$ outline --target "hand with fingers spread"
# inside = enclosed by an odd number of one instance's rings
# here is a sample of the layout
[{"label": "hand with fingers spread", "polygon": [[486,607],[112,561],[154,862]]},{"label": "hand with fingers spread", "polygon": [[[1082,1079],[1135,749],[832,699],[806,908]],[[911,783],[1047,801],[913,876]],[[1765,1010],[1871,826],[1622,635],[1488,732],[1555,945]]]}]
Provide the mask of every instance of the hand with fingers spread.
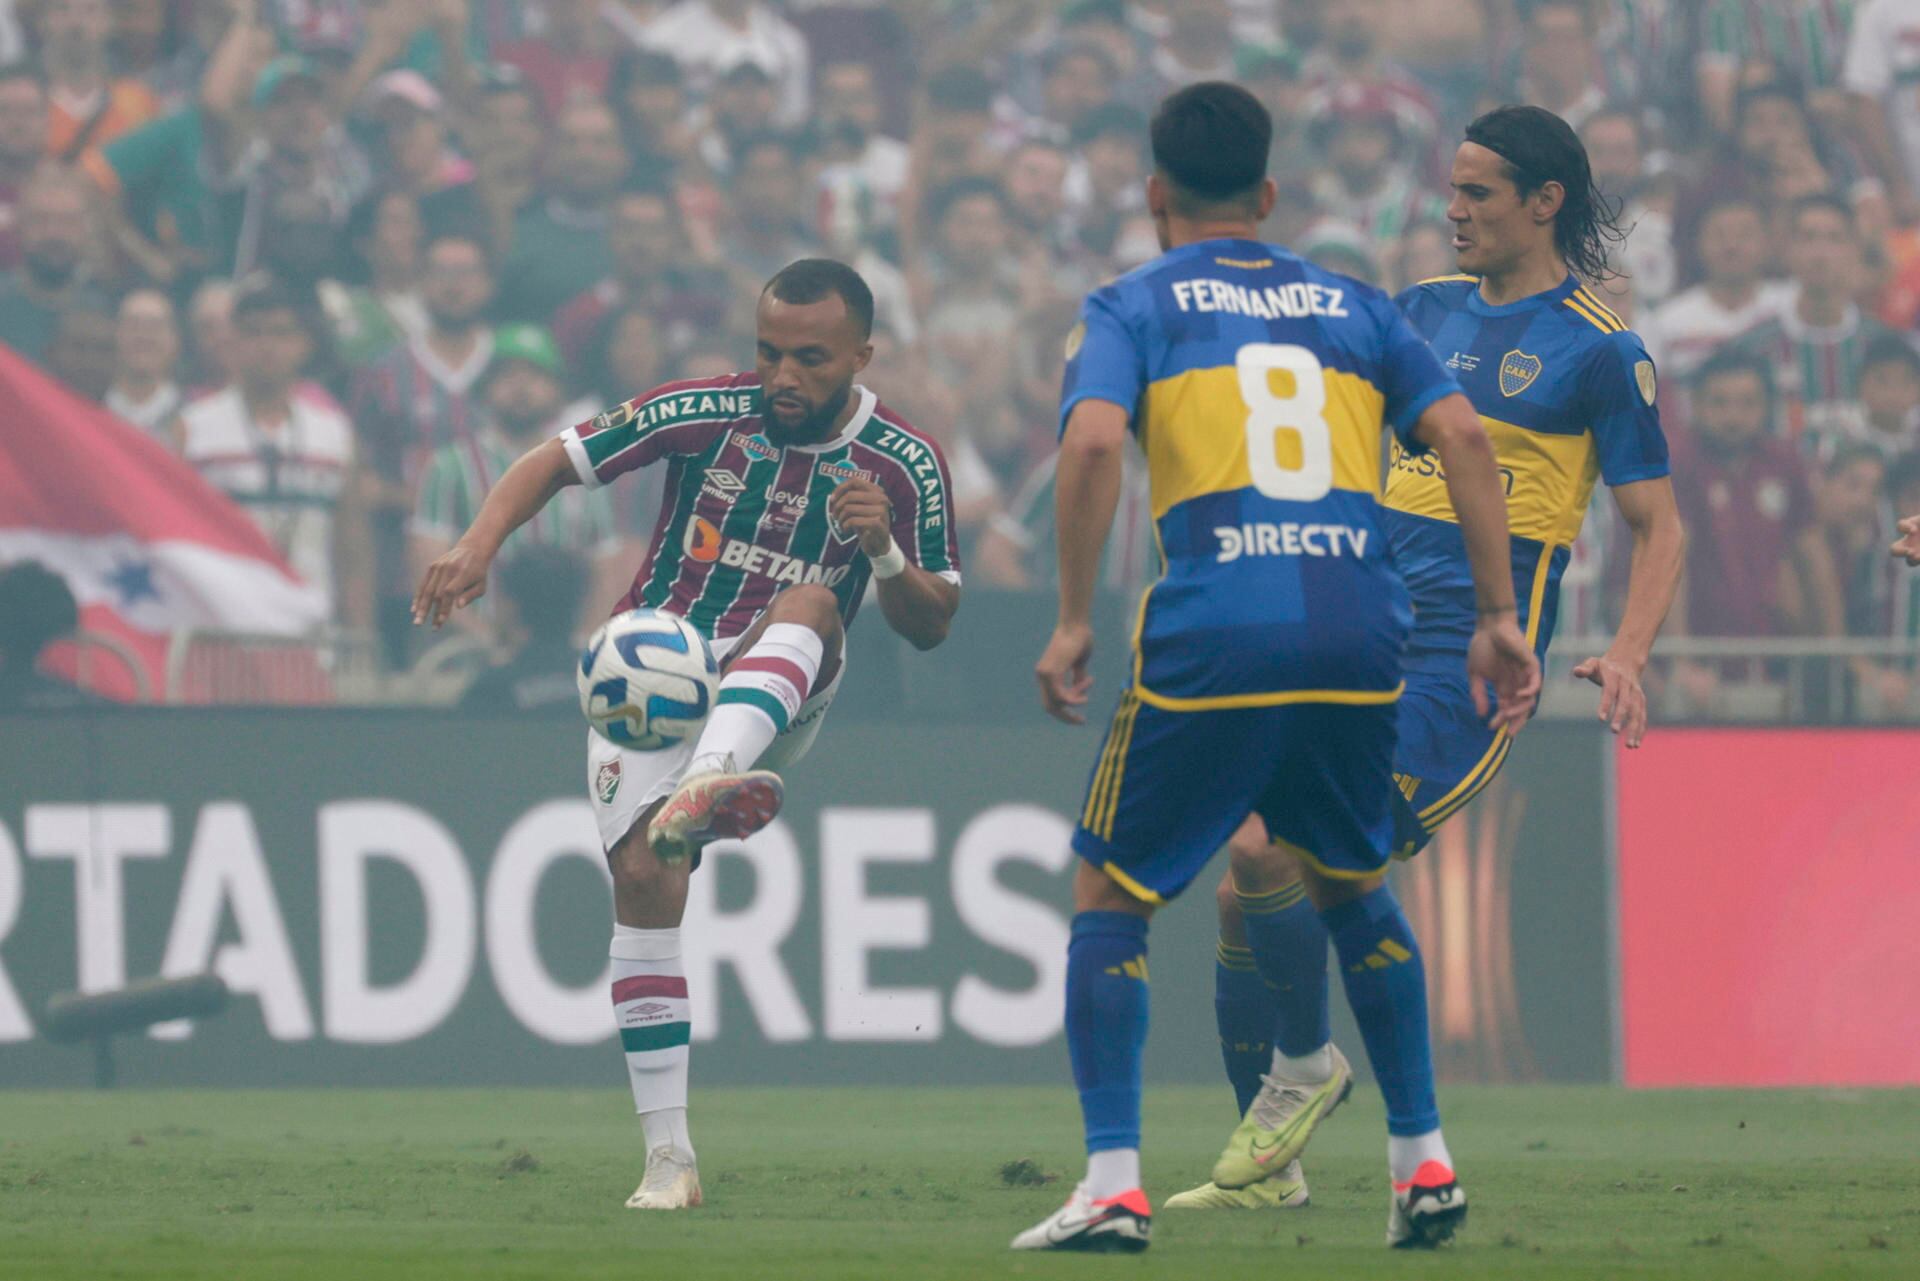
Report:
[{"label": "hand with fingers spread", "polygon": [[1043,705],[1047,713],[1068,724],[1084,724],[1084,710],[1092,683],[1088,668],[1093,652],[1092,630],[1089,624],[1061,622],[1056,628],[1035,668]]},{"label": "hand with fingers spread", "polygon": [[[1542,683],[1538,659],[1510,610],[1483,615],[1468,648],[1469,682],[1477,714],[1489,717],[1489,728],[1506,730],[1510,736],[1519,732],[1532,712]],[[1496,699],[1489,708],[1486,687],[1491,684]]]},{"label": "hand with fingers spread", "polygon": [[1628,749],[1641,746],[1647,725],[1647,700],[1641,679],[1642,665],[1608,655],[1587,658],[1573,669],[1572,676],[1592,682],[1602,690],[1597,718],[1608,722],[1611,732],[1622,737]]},{"label": "hand with fingers spread", "polygon": [[426,623],[437,629],[457,610],[465,607],[485,594],[491,557],[462,541],[430,564],[420,582],[413,601],[412,616],[415,625]]}]

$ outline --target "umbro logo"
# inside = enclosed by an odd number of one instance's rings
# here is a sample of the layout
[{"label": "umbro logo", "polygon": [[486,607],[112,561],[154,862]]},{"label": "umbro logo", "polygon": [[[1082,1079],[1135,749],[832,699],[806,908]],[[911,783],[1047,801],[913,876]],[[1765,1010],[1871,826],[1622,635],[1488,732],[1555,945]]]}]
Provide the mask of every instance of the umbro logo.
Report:
[{"label": "umbro logo", "polygon": [[729,503],[745,489],[745,482],[736,474],[728,470],[716,467],[704,470],[702,493]]}]

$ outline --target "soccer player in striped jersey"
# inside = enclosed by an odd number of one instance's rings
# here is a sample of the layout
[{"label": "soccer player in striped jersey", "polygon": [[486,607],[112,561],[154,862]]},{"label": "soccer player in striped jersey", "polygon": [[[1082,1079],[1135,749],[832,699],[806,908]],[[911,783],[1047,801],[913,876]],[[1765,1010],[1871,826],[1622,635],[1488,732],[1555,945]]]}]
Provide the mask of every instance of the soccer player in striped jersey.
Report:
[{"label": "soccer player in striped jersey", "polygon": [[[1527,642],[1543,661],[1552,634],[1559,585],[1597,480],[1609,485],[1633,541],[1625,613],[1608,652],[1578,664],[1573,674],[1601,686],[1599,714],[1630,748],[1639,746],[1647,720],[1640,676],[1678,585],[1684,542],[1655,401],[1655,371],[1640,341],[1582,282],[1604,277],[1611,222],[1578,138],[1561,119],[1537,107],[1501,107],[1470,123],[1453,165],[1450,216],[1461,274],[1416,284],[1397,299],[1401,312],[1460,382],[1494,445],[1507,498],[1512,584]],[[1477,622],[1467,543],[1440,464],[1396,446],[1387,476],[1385,530],[1414,606],[1394,763],[1397,857],[1410,857],[1488,785],[1508,757],[1513,733],[1479,715],[1463,662]],[[1232,869],[1219,888],[1221,939],[1216,970],[1216,1008],[1225,1063],[1246,1118],[1234,1144],[1259,1146],[1269,1100],[1316,1087],[1314,1074],[1300,1065],[1329,1050],[1326,1016],[1327,933],[1295,877],[1251,894],[1238,866],[1267,846],[1257,815],[1234,836]],[[1437,1126],[1390,1115],[1390,1164],[1397,1191],[1388,1236],[1396,1246],[1435,1243],[1423,1213],[1441,1208],[1428,1191],[1451,1185],[1451,1160]],[[1211,1182],[1172,1199],[1172,1208],[1258,1207],[1304,1202],[1304,1179],[1276,1168],[1265,1181],[1234,1189]]]},{"label": "soccer player in striped jersey", "polygon": [[724,669],[718,698],[697,742],[658,752],[627,752],[589,732],[587,777],[616,890],[611,995],[648,1154],[645,1174],[628,1207],[673,1210],[700,1204],[701,1194],[686,1118],[689,1016],[679,930],[691,874],[709,841],[749,836],[773,818],[784,796],[779,773],[810,748],[843,675],[843,637],[872,581],[888,625],[921,650],[941,644],[959,602],[960,573],[945,463],[936,445],[853,381],[871,357],[872,294],[855,270],[832,260],[803,259],[776,273],[759,298],[756,370],[668,384],[624,403],[526,452],[502,477],[459,542],[426,570],[414,599],[414,620],[438,625],[484,592],[489,565],[505,539],[569,484],[597,487],[650,463],[668,466],[667,498],[646,559],[617,610],[649,607],[682,617],[708,638]]}]

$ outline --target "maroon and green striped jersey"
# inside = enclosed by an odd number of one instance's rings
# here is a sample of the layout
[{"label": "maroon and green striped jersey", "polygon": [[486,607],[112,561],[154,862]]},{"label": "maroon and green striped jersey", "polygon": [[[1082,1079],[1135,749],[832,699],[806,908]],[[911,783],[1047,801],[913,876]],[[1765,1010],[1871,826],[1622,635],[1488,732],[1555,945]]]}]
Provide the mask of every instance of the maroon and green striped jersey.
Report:
[{"label": "maroon and green striped jersey", "polygon": [[843,620],[852,623],[872,571],[854,533],[836,528],[828,517],[828,498],[836,486],[855,477],[880,485],[892,502],[894,539],[912,564],[959,584],[960,570],[946,462],[935,444],[857,385],[855,413],[840,434],[818,444],[781,446],[766,435],[758,375],[743,373],[665,384],[562,433],[561,439],[581,481],[592,488],[657,461],[668,465],[665,497],[645,561],[617,611],[649,606],[683,617],[710,639],[728,639],[744,631],[782,588],[815,583],[829,587],[839,600]]}]

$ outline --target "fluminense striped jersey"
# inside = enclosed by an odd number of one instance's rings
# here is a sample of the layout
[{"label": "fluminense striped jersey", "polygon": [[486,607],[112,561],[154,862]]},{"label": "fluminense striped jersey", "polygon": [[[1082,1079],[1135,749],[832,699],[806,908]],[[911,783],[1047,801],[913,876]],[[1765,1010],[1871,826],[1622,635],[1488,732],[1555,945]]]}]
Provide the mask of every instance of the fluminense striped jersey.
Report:
[{"label": "fluminense striped jersey", "polygon": [[864,479],[882,486],[893,506],[893,537],[912,564],[959,584],[960,569],[945,460],[933,442],[856,385],[856,410],[844,429],[827,442],[779,446],[766,435],[757,374],[741,373],[665,384],[564,432],[560,438],[582,482],[592,488],[656,461],[668,462],[666,495],[646,559],[618,610],[649,606],[683,617],[710,639],[727,639],[742,633],[782,588],[819,583],[836,593],[844,620],[850,624],[866,588],[871,568],[854,532],[837,529],[828,518],[828,497],[846,479]]}]

